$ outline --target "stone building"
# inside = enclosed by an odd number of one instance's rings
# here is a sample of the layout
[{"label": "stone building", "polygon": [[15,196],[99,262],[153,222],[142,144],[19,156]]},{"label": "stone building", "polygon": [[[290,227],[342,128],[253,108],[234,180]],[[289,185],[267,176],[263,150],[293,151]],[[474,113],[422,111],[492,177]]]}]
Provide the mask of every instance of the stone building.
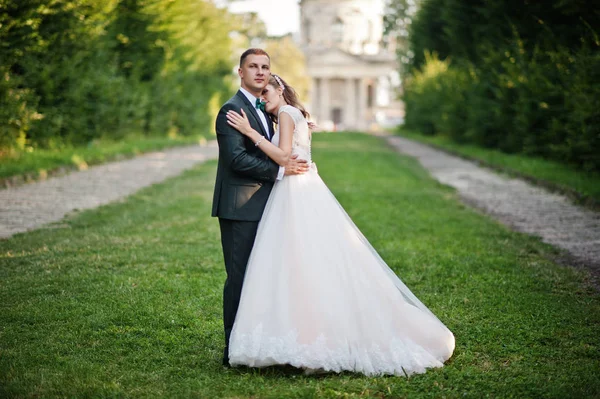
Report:
[{"label": "stone building", "polygon": [[397,100],[399,85],[398,68],[394,48],[386,48],[382,45],[384,0],[300,0],[301,29],[300,36],[301,47],[305,53],[308,73],[311,78],[311,85],[309,107],[313,118],[325,130],[375,129],[396,124],[404,118],[402,103]]}]

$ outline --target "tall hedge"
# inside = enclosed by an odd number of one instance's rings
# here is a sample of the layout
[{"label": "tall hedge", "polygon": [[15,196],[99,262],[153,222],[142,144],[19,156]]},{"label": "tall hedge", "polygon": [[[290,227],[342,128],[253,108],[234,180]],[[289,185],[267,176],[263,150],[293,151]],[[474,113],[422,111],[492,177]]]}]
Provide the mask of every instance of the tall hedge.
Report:
[{"label": "tall hedge", "polygon": [[543,2],[515,0],[498,1],[424,0],[410,25],[408,58],[404,58],[403,71],[407,126],[425,133],[447,135],[460,142],[468,142],[509,152],[543,157],[569,163],[585,170],[600,172],[600,9],[591,0],[554,0]]},{"label": "tall hedge", "polygon": [[127,135],[174,135],[209,134],[212,128],[212,108],[219,103],[219,96],[229,90],[230,28],[226,11],[219,9],[209,0],[0,0],[0,154],[14,148],[51,147],[86,144],[97,138],[118,139]]}]

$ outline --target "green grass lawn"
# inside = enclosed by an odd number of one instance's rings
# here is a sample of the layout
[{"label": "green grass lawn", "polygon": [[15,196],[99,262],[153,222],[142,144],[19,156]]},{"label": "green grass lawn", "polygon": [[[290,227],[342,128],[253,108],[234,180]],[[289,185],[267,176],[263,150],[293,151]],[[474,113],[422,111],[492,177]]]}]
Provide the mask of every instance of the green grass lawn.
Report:
[{"label": "green grass lawn", "polygon": [[517,154],[507,154],[496,150],[484,148],[473,145],[456,143],[444,136],[427,136],[403,129],[397,134],[411,139],[432,145],[469,159],[482,162],[486,165],[513,175],[523,177],[537,184],[568,195],[576,202],[596,208],[600,208],[600,177],[598,173],[585,172],[559,162]]},{"label": "green grass lawn", "polygon": [[53,150],[47,149],[39,149],[17,152],[9,156],[0,157],[0,182],[8,178],[17,177],[27,180],[33,180],[45,177],[60,168],[73,169],[81,169],[91,165],[102,163],[122,157],[131,157],[146,152],[158,150],[175,146],[194,144],[206,140],[199,136],[193,137],[178,137],[174,138],[164,137],[136,137],[132,136],[119,141],[97,140],[84,147],[70,147]]},{"label": "green grass lawn", "polygon": [[443,368],[407,378],[397,377],[370,378],[349,374],[309,377],[283,370],[224,369],[222,365],[221,294],[224,276],[217,219],[209,218],[216,162],[209,162],[163,184],[147,188],[127,200],[75,215],[53,226],[0,241],[0,397],[50,398],[55,397],[342,398],[507,398],[600,398],[600,295],[588,286],[586,274],[549,261],[558,252],[536,239],[513,232],[459,202],[454,191],[433,181],[415,160],[396,155],[381,139],[359,134],[315,134],[313,153],[322,177],[380,254],[422,301],[455,333],[457,345],[454,355]]}]

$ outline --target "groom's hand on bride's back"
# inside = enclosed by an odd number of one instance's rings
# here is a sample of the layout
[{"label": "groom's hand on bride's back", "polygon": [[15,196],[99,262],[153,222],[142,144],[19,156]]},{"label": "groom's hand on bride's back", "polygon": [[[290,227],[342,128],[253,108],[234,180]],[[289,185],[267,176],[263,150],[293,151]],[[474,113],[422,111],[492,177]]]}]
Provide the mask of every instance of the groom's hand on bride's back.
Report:
[{"label": "groom's hand on bride's back", "polygon": [[285,166],[285,176],[294,175],[304,174],[309,170],[310,166],[306,160],[301,159],[297,159],[298,155],[293,155]]}]

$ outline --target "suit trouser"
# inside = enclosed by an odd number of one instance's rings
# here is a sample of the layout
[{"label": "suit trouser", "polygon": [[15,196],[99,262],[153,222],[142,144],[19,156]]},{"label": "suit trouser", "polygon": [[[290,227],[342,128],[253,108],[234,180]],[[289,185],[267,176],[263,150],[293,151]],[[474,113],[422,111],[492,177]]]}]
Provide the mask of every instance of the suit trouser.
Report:
[{"label": "suit trouser", "polygon": [[239,304],[243,282],[247,264],[255,239],[259,221],[253,222],[232,220],[219,218],[224,261],[227,274],[223,294],[223,315],[225,335],[225,346],[224,359],[228,358],[227,353],[230,335],[232,330]]}]

